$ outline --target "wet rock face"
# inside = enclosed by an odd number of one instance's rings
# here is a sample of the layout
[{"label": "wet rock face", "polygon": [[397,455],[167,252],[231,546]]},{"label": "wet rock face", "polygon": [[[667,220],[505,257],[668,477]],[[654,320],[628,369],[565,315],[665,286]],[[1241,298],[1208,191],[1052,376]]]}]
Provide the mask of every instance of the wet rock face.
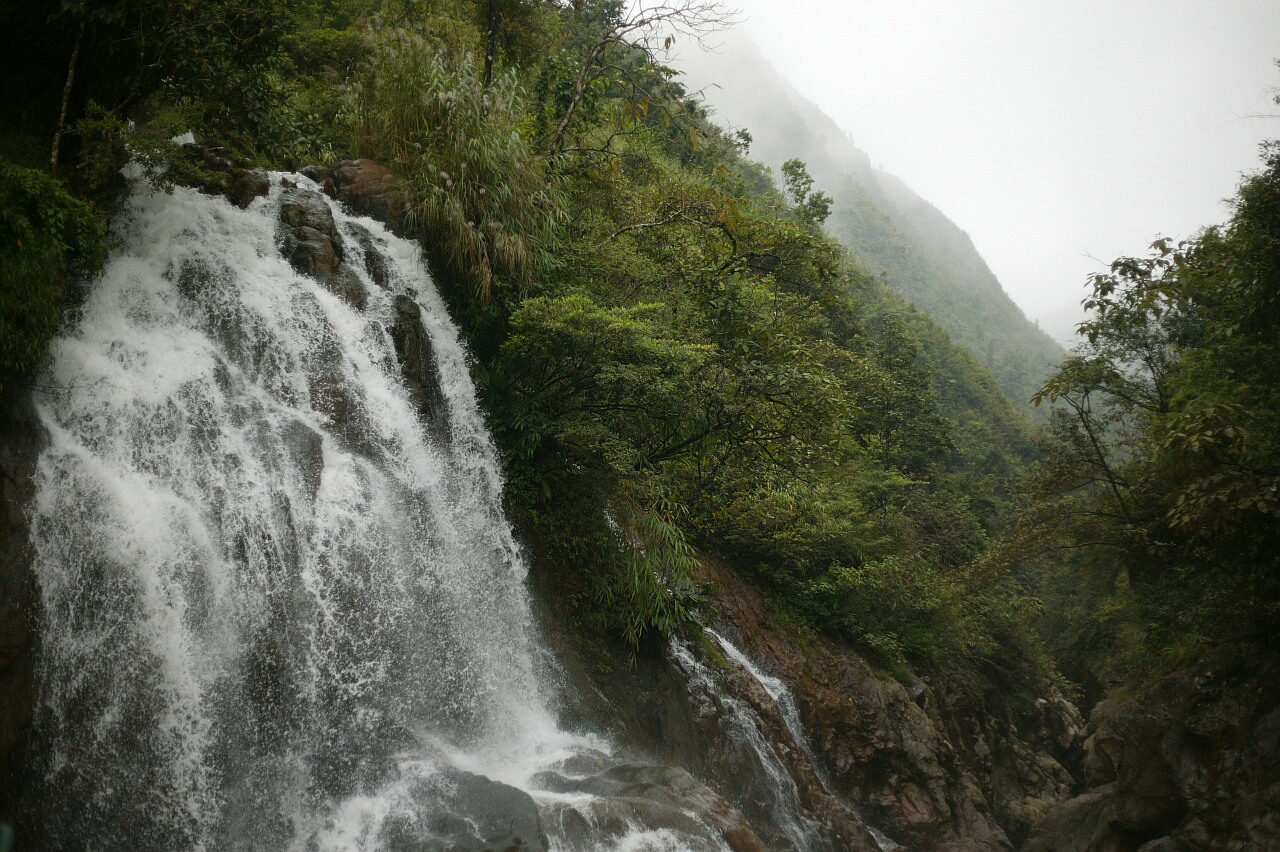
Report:
[{"label": "wet rock face", "polygon": [[737,627],[744,651],[791,686],[809,742],[839,795],[860,804],[871,823],[910,850],[1002,850],[1014,848],[1043,812],[1072,795],[1074,780],[1055,755],[1069,749],[1080,721],[1070,704],[1051,694],[1039,702],[1029,702],[1020,717],[978,692],[944,682],[903,684],[877,674],[851,650],[816,637],[802,648],[773,626],[761,597],[723,566],[709,564],[705,574],[718,590],[714,600],[725,621]]},{"label": "wet rock face", "polygon": [[[906,685],[879,676],[849,648],[809,636],[802,646],[771,621],[761,596],[722,566],[707,565],[704,577],[717,589],[712,599],[719,623],[732,627],[734,642],[764,670],[782,679],[792,690],[811,754],[798,753],[773,702],[756,682],[735,669],[720,671],[721,689],[749,707],[796,784],[802,812],[830,833],[813,835],[818,848],[849,849],[874,848],[862,820],[910,850],[1006,850],[1015,848],[1038,819],[1073,793],[1074,780],[1058,758],[1074,744],[1079,718],[1069,703],[1048,692],[1041,701],[1026,700],[1020,716],[974,692],[944,683]],[[736,803],[760,832],[768,814],[752,811],[751,779],[744,778],[736,737],[724,728],[727,711],[723,698],[693,695],[679,670],[643,661],[626,685],[599,684],[635,745],[665,762],[687,767]]]},{"label": "wet rock face", "polygon": [[371,233],[365,228],[354,223],[348,223],[348,227],[352,232],[363,253],[363,261],[365,269],[373,283],[384,290],[389,288],[391,280],[391,274],[386,261],[379,249],[378,244]]},{"label": "wet rock face", "polygon": [[237,165],[224,149],[187,143],[183,148],[188,157],[198,162],[218,177],[196,187],[205,193],[223,196],[243,210],[255,199],[267,195],[271,189],[268,174],[260,169],[251,169]]},{"label": "wet rock face", "polygon": [[1220,648],[1164,679],[1136,698],[1105,700],[1094,709],[1084,750],[1084,771],[1090,787],[1085,793],[1050,810],[1023,847],[1031,852],[1130,850],[1149,852],[1211,849],[1234,850],[1280,849],[1280,666],[1244,649]]},{"label": "wet rock face", "polygon": [[242,209],[246,209],[254,199],[267,195],[270,190],[270,181],[268,176],[264,171],[255,169],[233,169],[230,174],[225,195],[231,202]]},{"label": "wet rock face", "polygon": [[302,472],[308,497],[314,501],[319,489],[324,467],[322,435],[300,420],[291,420],[283,426],[282,435],[286,451]]},{"label": "wet rock face", "polygon": [[398,178],[386,167],[369,159],[342,160],[335,168],[329,169],[319,166],[308,166],[301,172],[323,186],[328,193],[359,214],[370,216],[384,223],[399,236],[411,237],[408,226],[408,198]]},{"label": "wet rock face", "polygon": [[592,714],[592,724],[611,726],[615,741],[659,766],[645,771],[662,773],[673,767],[688,772],[741,814],[764,849],[812,852],[875,852],[879,848],[866,826],[849,804],[829,794],[804,746],[792,738],[778,705],[751,675],[729,662],[710,645],[691,642],[678,654],[670,647],[665,653],[657,646],[638,656],[634,667],[618,667],[584,685],[583,693],[596,695],[605,706]]},{"label": "wet rock face", "polygon": [[418,818],[390,816],[382,829],[380,839],[383,847],[401,852],[433,852],[444,849],[461,852],[545,852],[547,845],[536,804],[527,793],[484,777],[459,770],[447,770],[440,782],[425,782],[417,792],[423,807],[423,814]]},{"label": "wet rock face", "polygon": [[569,760],[557,770],[540,773],[534,781],[539,788],[559,793],[592,795],[590,821],[576,808],[552,808],[551,817],[556,820],[561,834],[584,845],[604,835],[622,836],[637,822],[651,828],[663,828],[693,836],[701,835],[704,825],[710,825],[734,852],[764,852],[767,848],[742,814],[714,791],[681,767],[629,764],[618,762],[604,755],[583,754]]},{"label": "wet rock face", "polygon": [[18,793],[14,763],[19,759],[18,748],[30,725],[36,698],[31,656],[36,595],[30,571],[31,557],[26,507],[34,492],[35,463],[46,439],[32,408],[29,394],[15,387],[0,395],[0,821],[11,821]]},{"label": "wet rock face", "polygon": [[422,323],[420,306],[407,295],[399,294],[394,299],[394,319],[390,332],[411,400],[424,417],[431,428],[438,431],[448,429],[447,404],[440,386],[436,357],[428,334]]},{"label": "wet rock face", "polygon": [[331,211],[321,195],[309,190],[293,187],[285,189],[281,196],[279,218],[283,226],[282,235],[283,250],[286,257],[298,272],[314,277],[331,276],[337,273],[343,256],[341,240]]},{"label": "wet rock face", "polygon": [[359,277],[343,263],[344,257],[343,243],[330,208],[324,198],[317,192],[297,187],[288,187],[282,193],[279,213],[281,225],[280,237],[282,253],[297,272],[317,279],[331,291],[359,310],[363,310],[367,302],[367,296]]}]

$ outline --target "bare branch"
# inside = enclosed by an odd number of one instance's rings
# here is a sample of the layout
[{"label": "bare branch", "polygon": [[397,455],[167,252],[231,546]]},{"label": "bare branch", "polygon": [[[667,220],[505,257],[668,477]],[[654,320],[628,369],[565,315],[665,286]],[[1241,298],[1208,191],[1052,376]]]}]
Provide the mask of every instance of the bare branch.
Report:
[{"label": "bare branch", "polygon": [[640,50],[653,63],[658,52],[670,50],[677,36],[685,36],[702,45],[711,34],[737,23],[736,12],[717,0],[633,0],[625,16],[614,27],[603,32],[600,39],[588,50],[575,81],[569,104],[551,137],[547,154],[552,159],[564,150],[564,139],[589,86],[605,69],[596,63],[613,46],[626,46]]}]

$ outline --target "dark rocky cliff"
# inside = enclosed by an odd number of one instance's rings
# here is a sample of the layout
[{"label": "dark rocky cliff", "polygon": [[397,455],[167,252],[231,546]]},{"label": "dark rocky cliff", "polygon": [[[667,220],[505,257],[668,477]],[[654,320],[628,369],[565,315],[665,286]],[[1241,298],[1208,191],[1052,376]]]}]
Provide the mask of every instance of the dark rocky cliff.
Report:
[{"label": "dark rocky cliff", "polygon": [[32,646],[39,597],[30,572],[29,524],[26,507],[34,492],[34,466],[46,439],[32,408],[31,392],[27,389],[10,387],[0,398],[0,821],[11,820],[22,781],[17,767],[34,708],[35,684],[32,668]]},{"label": "dark rocky cliff", "polygon": [[1080,795],[1051,809],[1024,847],[1027,852],[1189,852],[1195,850],[1280,850],[1280,669],[1275,660],[1250,659],[1233,647],[1221,647],[1139,691],[1106,699],[1093,711],[1082,746],[1087,789]]},{"label": "dark rocky cliff", "polygon": [[639,655],[635,667],[592,668],[591,653],[565,625],[573,620],[548,599],[549,631],[562,654],[576,693],[585,697],[580,708],[637,753],[690,770],[743,810],[764,836],[769,828],[750,808],[751,794],[743,789],[741,744],[727,730],[732,701],[746,705],[780,753],[807,816],[833,828],[832,849],[867,849],[859,825],[872,826],[909,850],[1005,850],[1017,848],[1042,816],[1071,797],[1077,784],[1064,764],[1072,760],[1082,723],[1076,709],[1047,686],[1034,695],[1029,684],[964,684],[941,678],[906,685],[875,669],[847,645],[789,629],[772,614],[760,593],[725,566],[708,559],[702,577],[711,585],[710,620],[762,669],[783,681],[793,693],[809,749],[791,747],[778,707],[749,675],[722,656],[711,639],[690,642],[694,653],[714,674],[714,695],[692,683],[669,647],[654,642]]}]

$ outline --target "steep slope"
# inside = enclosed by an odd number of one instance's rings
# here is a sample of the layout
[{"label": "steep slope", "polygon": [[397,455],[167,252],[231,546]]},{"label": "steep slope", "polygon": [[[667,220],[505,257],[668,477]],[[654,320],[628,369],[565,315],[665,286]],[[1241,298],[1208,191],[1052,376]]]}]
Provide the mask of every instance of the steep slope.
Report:
[{"label": "steep slope", "polygon": [[700,89],[722,123],[748,130],[753,138],[750,156],[776,168],[792,157],[804,160],[820,189],[831,195],[835,202],[826,228],[894,289],[938,322],[946,332],[992,372],[1004,392],[1025,410],[1032,410],[1028,400],[1064,353],[1060,345],[1023,315],[980,256],[968,235],[899,179],[872,167],[870,160],[831,119],[778,75],[748,36],[730,32],[721,51],[714,54],[691,53],[679,62],[691,89]]}]

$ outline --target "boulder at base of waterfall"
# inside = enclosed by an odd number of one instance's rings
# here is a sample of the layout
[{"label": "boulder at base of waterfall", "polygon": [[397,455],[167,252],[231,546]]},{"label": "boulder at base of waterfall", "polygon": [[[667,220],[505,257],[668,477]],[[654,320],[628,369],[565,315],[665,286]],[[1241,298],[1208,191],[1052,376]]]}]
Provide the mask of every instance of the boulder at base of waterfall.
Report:
[{"label": "boulder at base of waterfall", "polygon": [[[584,793],[595,797],[588,802],[553,809],[554,816],[565,834],[573,835],[576,825],[585,841],[602,833],[621,838],[633,825],[640,824],[651,830],[666,830],[690,839],[705,837],[709,829],[736,852],[763,852],[766,848],[744,816],[712,790],[680,767],[620,764],[586,777],[577,777],[585,767],[579,760],[560,767],[561,771],[547,771],[535,777],[534,782],[539,788],[558,793]],[[613,761],[602,757],[597,760],[603,765]]]},{"label": "boulder at base of waterfall", "polygon": [[548,848],[536,804],[527,793],[484,777],[459,770],[447,770],[442,774],[423,781],[415,787],[415,797],[423,809],[413,816],[397,813],[388,818],[381,831],[380,846],[400,852],[433,852],[444,849],[454,852],[544,852]]}]

